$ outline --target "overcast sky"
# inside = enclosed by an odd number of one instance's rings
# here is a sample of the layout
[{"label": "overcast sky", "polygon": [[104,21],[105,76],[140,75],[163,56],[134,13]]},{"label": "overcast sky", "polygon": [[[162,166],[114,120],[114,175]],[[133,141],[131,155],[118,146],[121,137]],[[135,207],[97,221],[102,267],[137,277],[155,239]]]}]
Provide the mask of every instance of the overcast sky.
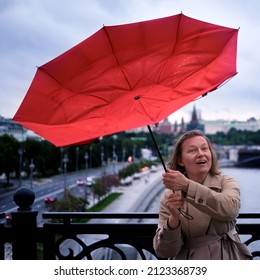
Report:
[{"label": "overcast sky", "polygon": [[204,120],[224,119],[229,120],[246,120],[251,117],[260,118],[260,13],[260,0],[254,0],[72,0],[0,0],[0,85],[0,115],[9,118],[13,117],[22,101],[36,72],[36,67],[42,65],[80,42],[98,30],[104,25],[115,25],[153,19],[182,13],[190,17],[216,24],[234,28],[240,28],[238,38],[237,75],[222,87],[203,98],[184,107],[170,116],[170,120],[180,122],[182,116],[186,122],[190,120],[190,115],[194,104]]}]

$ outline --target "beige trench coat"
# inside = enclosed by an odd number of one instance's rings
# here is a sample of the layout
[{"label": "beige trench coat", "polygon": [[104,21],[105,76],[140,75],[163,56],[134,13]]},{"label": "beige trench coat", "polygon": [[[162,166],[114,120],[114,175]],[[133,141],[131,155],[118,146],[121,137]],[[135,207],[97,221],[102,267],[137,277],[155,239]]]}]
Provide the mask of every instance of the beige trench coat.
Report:
[{"label": "beige trench coat", "polygon": [[166,190],[161,199],[159,213],[159,223],[158,228],[154,237],[154,248],[157,256],[163,258],[199,260],[213,260],[228,259],[232,260],[239,259],[251,259],[252,257],[246,245],[241,242],[236,230],[236,217],[238,216],[240,205],[240,192],[238,183],[232,178],[226,175],[221,175],[215,176],[207,175],[203,185],[190,180],[188,191],[185,200],[184,211],[192,216],[194,220],[189,220],[180,214],[180,224],[177,229],[171,230],[167,225],[167,221],[169,216],[169,212],[165,202],[165,195],[171,193],[171,190]]}]

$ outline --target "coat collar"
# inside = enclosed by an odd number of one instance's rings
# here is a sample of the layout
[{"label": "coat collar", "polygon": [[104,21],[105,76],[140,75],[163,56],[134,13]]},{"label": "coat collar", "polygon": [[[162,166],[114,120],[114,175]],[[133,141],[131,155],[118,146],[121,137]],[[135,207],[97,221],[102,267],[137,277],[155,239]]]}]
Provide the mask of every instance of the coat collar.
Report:
[{"label": "coat collar", "polygon": [[215,176],[208,174],[205,179],[203,183],[203,185],[209,187],[209,188],[218,192],[221,192],[221,184],[220,175],[213,175]]}]

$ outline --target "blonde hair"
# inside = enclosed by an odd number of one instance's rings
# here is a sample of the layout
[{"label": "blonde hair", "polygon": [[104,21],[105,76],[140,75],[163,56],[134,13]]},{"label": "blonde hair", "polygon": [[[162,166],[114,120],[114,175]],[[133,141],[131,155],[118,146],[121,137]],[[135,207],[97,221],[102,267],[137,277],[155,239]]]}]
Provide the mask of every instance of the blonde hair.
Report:
[{"label": "blonde hair", "polygon": [[176,140],[172,154],[168,163],[168,167],[173,170],[177,170],[185,174],[185,171],[183,167],[178,164],[178,163],[181,159],[182,155],[182,146],[184,142],[186,140],[196,136],[200,136],[204,138],[206,140],[209,147],[210,152],[212,156],[212,164],[210,169],[209,172],[211,175],[219,175],[220,171],[218,166],[218,162],[216,154],[209,139],[205,136],[203,132],[199,130],[191,130],[193,131],[189,131],[182,135]]}]

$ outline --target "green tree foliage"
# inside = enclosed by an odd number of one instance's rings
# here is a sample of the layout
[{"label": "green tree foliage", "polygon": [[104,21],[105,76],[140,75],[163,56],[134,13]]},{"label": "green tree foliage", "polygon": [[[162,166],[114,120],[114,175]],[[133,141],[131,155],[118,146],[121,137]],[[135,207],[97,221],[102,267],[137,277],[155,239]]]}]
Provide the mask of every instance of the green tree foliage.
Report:
[{"label": "green tree foliage", "polygon": [[124,168],[119,171],[119,174],[120,178],[125,178],[129,176],[131,176],[136,173],[140,172],[140,169],[146,166],[149,167],[150,167],[155,164],[154,163],[153,161],[146,160],[142,160],[135,163],[130,164]]},{"label": "green tree foliage", "polygon": [[119,183],[119,178],[118,176],[113,174],[108,174],[110,175],[105,175],[100,178],[98,178],[95,182],[92,187],[92,189],[94,193],[98,198],[99,202],[100,200],[100,198],[104,196],[111,191],[111,189],[114,185],[114,187],[119,186],[120,182]]},{"label": "green tree foliage", "polygon": [[256,131],[257,132],[250,131],[246,131],[238,130],[234,128],[231,128],[226,134],[223,132],[217,132],[216,134],[208,135],[208,136],[213,143],[220,145],[260,145],[260,130]]},{"label": "green tree foliage", "polygon": [[[18,142],[14,137],[7,135],[0,136],[0,174],[6,173],[8,183],[5,185],[9,185],[10,174],[15,173],[17,178],[19,178],[20,160],[18,149],[21,148],[23,152],[22,157],[22,169],[29,177],[30,171],[30,164],[32,159],[35,166],[34,170],[35,174],[34,177],[46,177],[64,172],[63,155],[68,154],[67,172],[71,172],[77,170],[82,170],[86,168],[91,168],[101,166],[101,150],[104,154],[103,159],[106,162],[117,159],[119,161],[126,161],[129,156],[135,155],[136,159],[141,157],[140,151],[142,147],[153,151],[153,155],[157,156],[157,152],[151,137],[148,132],[132,133],[121,132],[115,135],[107,136],[102,139],[86,145],[58,148],[46,141],[41,141],[28,138],[26,141]],[[213,135],[208,135],[212,142],[218,145],[260,145],[260,130],[254,132],[237,130],[233,128],[228,133],[218,132]],[[154,133],[155,138],[161,152],[166,159],[169,155],[169,149],[172,145],[175,138],[171,135]],[[130,166],[119,175],[124,178],[138,171],[138,166]],[[86,163],[86,152],[88,155],[88,160]]]},{"label": "green tree foliage", "polygon": [[5,135],[1,136],[0,137],[0,174],[5,173],[7,180],[5,186],[9,186],[10,184],[10,173],[14,172],[19,173],[19,154],[18,156],[19,143],[13,136]]},{"label": "green tree foliage", "polygon": [[68,192],[64,197],[49,204],[47,206],[48,211],[59,212],[81,212],[85,211],[86,207],[87,204],[88,206],[88,201],[81,197],[77,197]]}]

